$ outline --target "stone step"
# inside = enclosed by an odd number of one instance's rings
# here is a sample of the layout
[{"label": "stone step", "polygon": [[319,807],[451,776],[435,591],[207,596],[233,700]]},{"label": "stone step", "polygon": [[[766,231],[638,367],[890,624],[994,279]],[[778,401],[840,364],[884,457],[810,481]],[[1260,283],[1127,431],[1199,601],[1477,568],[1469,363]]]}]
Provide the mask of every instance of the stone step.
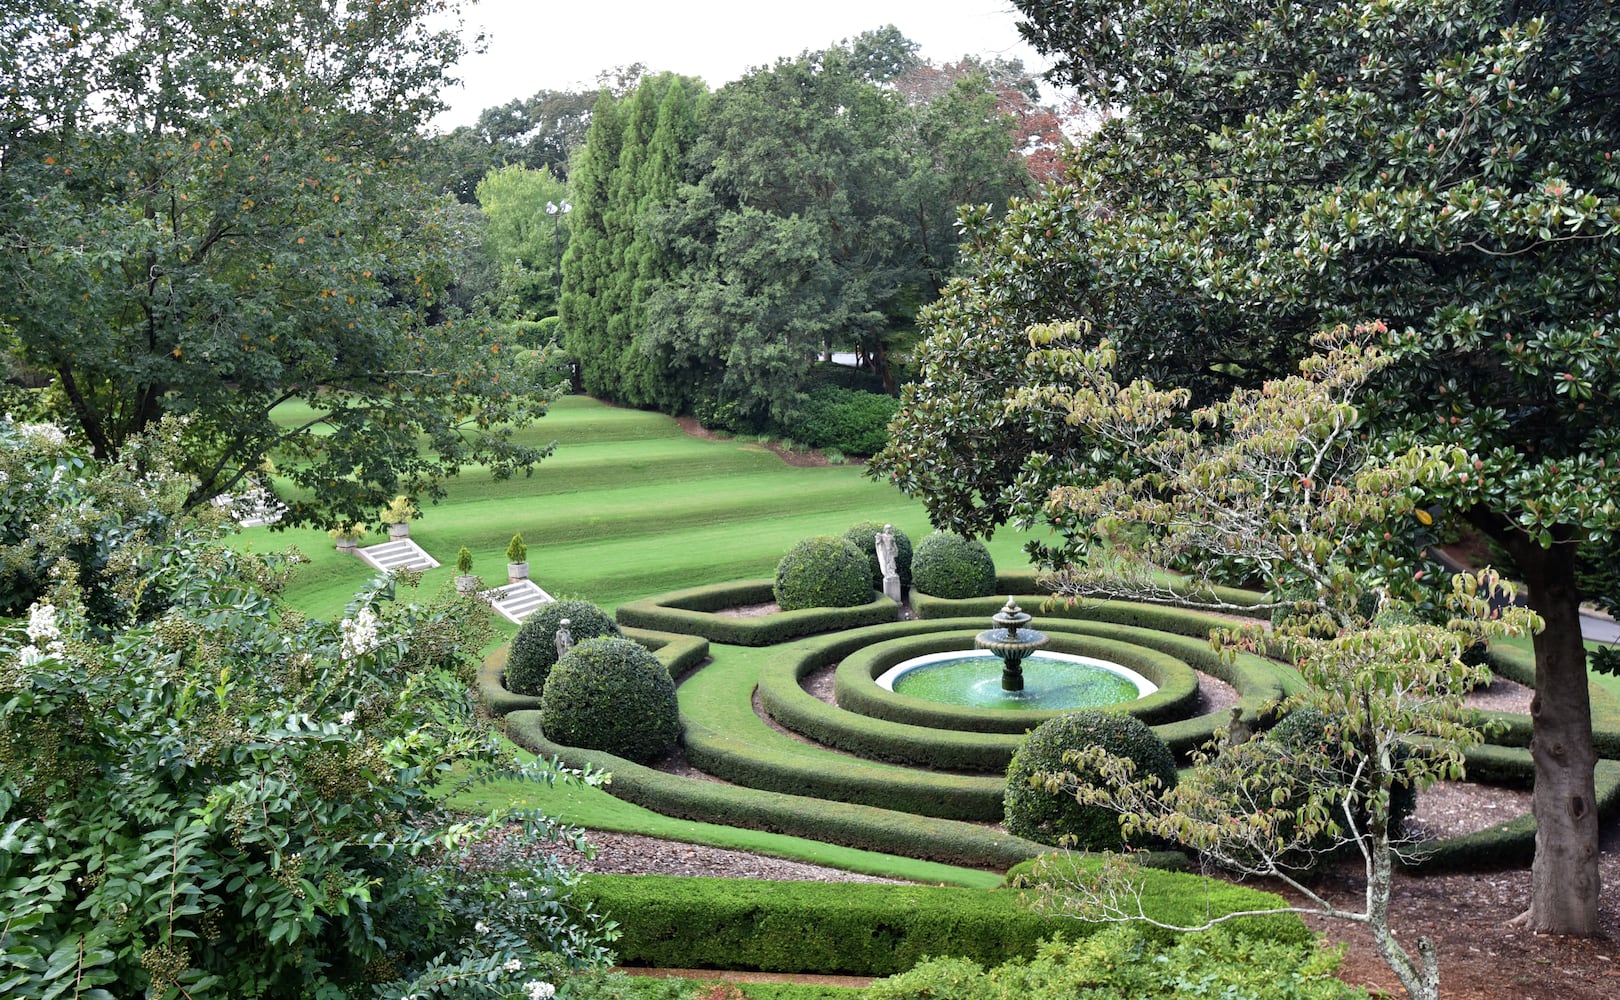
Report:
[{"label": "stone step", "polygon": [[501,615],[511,621],[519,623],[541,606],[554,601],[552,597],[531,580],[524,580],[485,591],[480,595]]},{"label": "stone step", "polygon": [[416,571],[422,571],[437,567],[441,564],[408,538],[358,549],[358,554],[368,563],[380,570],[406,569]]}]

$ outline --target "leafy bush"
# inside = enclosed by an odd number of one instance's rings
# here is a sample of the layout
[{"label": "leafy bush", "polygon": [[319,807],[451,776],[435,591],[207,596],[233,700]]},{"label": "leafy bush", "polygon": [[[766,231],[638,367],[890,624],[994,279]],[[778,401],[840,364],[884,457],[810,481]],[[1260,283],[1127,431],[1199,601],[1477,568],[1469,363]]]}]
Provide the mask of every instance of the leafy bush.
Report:
[{"label": "leafy bush", "polygon": [[[868,557],[873,589],[882,589],[882,573],[876,554],[875,538],[885,527],[884,523],[872,521],[857,523],[841,536],[855,545]],[[911,566],[913,554],[913,547],[908,535],[900,529],[890,527],[896,544],[896,569],[903,588],[911,585]]]},{"label": "leafy bush", "polygon": [[983,543],[950,532],[936,531],[926,536],[916,544],[911,561],[911,586],[925,594],[938,598],[957,599],[987,596],[995,593],[996,573],[993,560]]},{"label": "leafy bush", "polygon": [[680,727],[674,684],[666,669],[650,651],[628,639],[603,636],[576,644],[551,670],[542,695],[541,723],[548,736],[559,743],[600,750],[640,763],[655,760],[667,753],[679,737]]},{"label": "leafy bush", "polygon": [[898,407],[898,400],[888,395],[829,386],[824,386],[811,392],[803,405],[790,420],[787,432],[815,448],[834,449],[846,454],[871,455],[881,450],[888,441],[888,426]]},{"label": "leafy bush", "polygon": [[1126,757],[1135,762],[1137,776],[1156,776],[1167,790],[1177,782],[1174,758],[1166,745],[1144,723],[1132,717],[1087,710],[1049,720],[1031,732],[1008,766],[1004,810],[1006,830],[1017,836],[1047,844],[1067,843],[1079,850],[1118,850],[1122,843],[1117,814],[1099,806],[1081,806],[1070,795],[1030,784],[1037,774],[1073,774],[1073,766],[1064,761],[1064,753],[1099,747],[1115,756]]},{"label": "leafy bush", "polygon": [[588,601],[573,599],[544,604],[530,615],[519,629],[511,644],[506,668],[505,681],[507,689],[515,693],[538,696],[542,694],[549,673],[557,662],[556,635],[563,619],[569,620],[569,633],[576,642],[603,636],[621,636],[619,626],[601,609]]},{"label": "leafy bush", "polygon": [[865,992],[865,1000],[994,1000],[1013,996],[1036,1000],[1114,1000],[1119,997],[1150,997],[1183,1000],[1207,997],[1239,998],[1290,997],[1299,1000],[1350,1000],[1365,994],[1333,976],[1340,956],[1309,941],[1281,941],[1230,926],[1176,937],[1168,944],[1135,926],[1110,926],[1073,943],[1056,940],[1043,943],[1033,960],[1014,959],[987,970],[965,958],[933,958],[904,973],[875,982]]},{"label": "leafy bush", "polygon": [[826,607],[851,607],[869,602],[873,596],[867,559],[855,545],[837,536],[816,536],[797,543],[778,564],[773,591],[777,603],[784,611]]},{"label": "leafy bush", "polygon": [[[487,606],[446,591],[425,607],[395,601],[395,582],[380,580],[337,622],[308,621],[272,598],[284,566],[227,548],[191,520],[160,536],[127,535],[112,542],[107,580],[134,594],[162,581],[164,603],[147,614],[132,602],[119,622],[93,622],[76,583],[61,578],[28,610],[26,626],[0,632],[0,954],[0,992],[9,998],[145,996],[457,996],[455,983],[476,979],[514,996],[553,950],[568,964],[604,961],[604,929],[595,917],[568,904],[573,879],[551,858],[493,877],[470,872],[461,863],[473,841],[520,819],[532,838],[576,837],[534,813],[470,819],[443,813],[440,783],[450,767],[472,782],[510,763],[467,695],[468,669],[491,634]],[[148,465],[141,494],[149,504],[195,485],[166,467]],[[77,456],[78,489],[118,486],[122,474]],[[31,502],[60,503],[45,486],[16,508],[31,520],[44,516]],[[556,769],[543,764],[534,774],[553,781]]]}]

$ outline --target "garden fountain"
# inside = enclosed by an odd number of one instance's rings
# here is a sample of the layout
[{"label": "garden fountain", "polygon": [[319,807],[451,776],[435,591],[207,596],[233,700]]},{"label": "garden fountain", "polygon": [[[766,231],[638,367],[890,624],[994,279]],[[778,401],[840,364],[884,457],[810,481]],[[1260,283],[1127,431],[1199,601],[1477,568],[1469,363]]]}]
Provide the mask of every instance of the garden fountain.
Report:
[{"label": "garden fountain", "polygon": [[974,649],[932,653],[903,660],[873,679],[880,687],[927,701],[984,708],[1047,711],[1096,707],[1137,699],[1157,691],[1157,686],[1136,672],[1117,663],[1071,653],[1041,651],[1051,641],[1045,633],[1028,627],[1031,617],[1012,599],[991,619],[993,627],[974,636]]},{"label": "garden fountain", "polygon": [[1002,662],[1001,686],[1004,691],[1022,691],[1025,685],[1021,662],[1032,652],[1045,646],[1050,641],[1046,634],[1034,629],[1026,629],[1020,635],[1020,629],[1031,621],[1031,616],[1023,611],[1010,596],[1005,606],[991,618],[994,627],[977,635],[974,641],[975,648],[993,652]]}]

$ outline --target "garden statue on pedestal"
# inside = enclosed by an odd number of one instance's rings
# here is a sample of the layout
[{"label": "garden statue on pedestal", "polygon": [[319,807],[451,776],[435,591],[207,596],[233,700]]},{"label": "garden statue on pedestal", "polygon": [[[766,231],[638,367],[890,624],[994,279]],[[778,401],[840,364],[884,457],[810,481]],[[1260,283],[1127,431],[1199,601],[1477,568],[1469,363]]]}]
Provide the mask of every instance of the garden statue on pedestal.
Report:
[{"label": "garden statue on pedestal", "polygon": [[885,524],[883,531],[877,534],[874,539],[876,554],[882,574],[882,590],[885,595],[898,604],[902,602],[902,588],[897,565],[898,546],[892,531],[892,525]]},{"label": "garden statue on pedestal", "polygon": [[559,661],[567,654],[574,644],[574,640],[568,627],[570,623],[569,618],[563,618],[559,621],[559,625],[555,637],[555,647]]}]

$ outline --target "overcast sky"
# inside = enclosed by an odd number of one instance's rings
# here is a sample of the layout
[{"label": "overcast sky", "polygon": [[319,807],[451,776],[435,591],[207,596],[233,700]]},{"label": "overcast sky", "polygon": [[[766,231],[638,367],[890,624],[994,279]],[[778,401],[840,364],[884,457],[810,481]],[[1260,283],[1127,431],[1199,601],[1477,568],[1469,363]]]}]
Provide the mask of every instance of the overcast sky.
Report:
[{"label": "overcast sky", "polygon": [[785,3],[756,0],[609,0],[605,3],[559,2],[552,0],[483,0],[467,10],[468,37],[484,31],[488,51],[469,55],[456,68],[463,85],[443,92],[449,111],[436,122],[444,130],[473,122],[482,110],[547,89],[593,88],[599,71],[640,61],[653,72],[668,71],[701,77],[713,90],[749,70],[892,23],[921,47],[922,55],[939,63],[968,55],[1018,57],[1036,71],[1048,64],[1019,40],[1015,27],[1016,13],[1008,0],[813,0]]}]

